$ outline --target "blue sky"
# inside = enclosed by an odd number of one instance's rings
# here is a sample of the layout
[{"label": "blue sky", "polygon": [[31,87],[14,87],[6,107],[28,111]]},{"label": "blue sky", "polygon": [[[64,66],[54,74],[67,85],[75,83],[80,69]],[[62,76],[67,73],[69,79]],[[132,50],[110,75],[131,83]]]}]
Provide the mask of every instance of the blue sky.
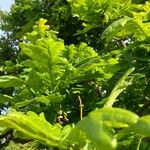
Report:
[{"label": "blue sky", "polygon": [[14,2],[14,0],[0,0],[0,9],[4,11],[9,11],[10,7]]},{"label": "blue sky", "polygon": [[[9,10],[11,6],[14,2],[14,0],[0,0],[0,9],[4,11],[9,11]],[[0,30],[0,36],[4,34],[3,31]]]}]

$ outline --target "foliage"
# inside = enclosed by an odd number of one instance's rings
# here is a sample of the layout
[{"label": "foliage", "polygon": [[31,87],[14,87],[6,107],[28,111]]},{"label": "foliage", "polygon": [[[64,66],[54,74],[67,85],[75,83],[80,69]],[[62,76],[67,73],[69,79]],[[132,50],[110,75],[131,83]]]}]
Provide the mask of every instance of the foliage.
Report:
[{"label": "foliage", "polygon": [[[90,150],[95,149],[99,150],[128,149],[149,149],[150,125],[149,107],[150,102],[149,85],[149,74],[150,70],[149,59],[150,54],[149,39],[150,34],[149,27],[150,1],[142,1],[140,2],[127,0],[127,1],[118,0],[114,1],[106,0],[58,0],[54,1],[28,0],[16,0],[9,13],[1,12],[1,28],[7,33],[1,39],[1,47],[0,52],[1,56],[0,79],[0,113],[0,138],[1,148],[6,149],[15,149],[19,147],[26,149],[77,149]],[[9,52],[6,58],[7,50]]]},{"label": "foliage", "polygon": [[73,15],[78,17],[82,20],[86,21],[87,23],[98,24],[101,22],[107,22],[111,20],[113,20],[124,14],[124,13],[128,8],[130,6],[131,0],[124,1],[120,0],[115,1],[105,0],[89,0],[91,1],[85,0],[78,0],[76,1],[72,0],[68,0],[69,2],[70,3],[71,3]]},{"label": "foliage", "polygon": [[[62,148],[67,148],[70,144],[74,144],[80,148],[85,145],[87,140],[92,142],[98,149],[107,149],[105,148],[114,149],[116,146],[116,138],[112,136],[116,133],[111,129],[116,128],[125,128],[125,130],[130,130],[127,132],[135,132],[135,134],[139,134],[143,136],[149,136],[149,116],[141,117],[143,118],[138,118],[138,116],[131,112],[122,109],[116,108],[103,108],[105,109],[100,109],[92,112],[85,118],[76,125],[76,127],[71,129],[71,126],[66,125],[63,129],[58,123],[53,126],[45,120],[43,114],[37,115],[33,112],[28,112],[26,115],[19,112],[13,110],[9,111],[6,116],[1,116],[0,119],[1,123],[0,127],[7,127],[16,129],[17,131],[14,136],[21,136],[19,137],[25,136],[25,138],[30,138],[36,140],[45,145],[52,146],[56,146]],[[116,134],[119,135],[122,130]],[[81,140],[82,138],[82,144],[80,140]]]},{"label": "foliage", "polygon": [[107,99],[104,106],[105,108],[110,107],[112,107],[113,103],[117,100],[116,99],[123,90],[125,90],[128,85],[132,84],[133,77],[129,77],[129,76],[134,70],[134,68],[130,68],[123,76],[123,78],[122,76],[118,82],[117,82],[110,95],[108,98],[105,99]]}]

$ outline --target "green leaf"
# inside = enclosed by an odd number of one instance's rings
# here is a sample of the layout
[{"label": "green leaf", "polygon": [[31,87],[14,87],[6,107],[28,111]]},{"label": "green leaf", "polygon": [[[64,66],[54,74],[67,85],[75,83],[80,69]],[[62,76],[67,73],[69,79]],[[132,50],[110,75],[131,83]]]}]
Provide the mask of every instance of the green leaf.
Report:
[{"label": "green leaf", "polygon": [[138,119],[137,123],[132,127],[133,131],[136,131],[134,132],[142,136],[146,136],[150,137],[150,115],[148,115],[143,117],[142,117]]},{"label": "green leaf", "polygon": [[1,135],[5,134],[8,130],[7,127],[0,127],[0,135]]},{"label": "green leaf", "polygon": [[30,138],[36,140],[45,145],[52,146],[57,146],[61,140],[61,127],[57,125],[52,126],[51,124],[46,121],[44,116],[45,115],[41,114],[39,116],[33,112],[28,112],[26,115],[20,112],[15,112],[17,111],[10,109],[12,110],[9,110],[7,115],[3,116],[1,114],[0,119],[0,126],[2,127],[6,127],[15,129],[21,132],[26,136],[24,137]]},{"label": "green leaf", "polygon": [[25,37],[23,38],[27,39],[26,38],[31,41],[33,42],[31,43],[35,43],[36,40],[40,38],[47,37],[47,32],[48,32],[47,30],[49,29],[49,25],[45,25],[45,23],[48,21],[42,18],[40,18],[39,21],[36,22],[36,25],[33,26],[34,22],[36,21],[34,20],[30,20],[24,27],[21,33],[20,31],[17,35],[19,35],[23,33],[26,33],[26,30],[29,31],[28,28],[31,28],[31,24],[33,27],[33,31],[31,33],[27,33]]},{"label": "green leaf", "polygon": [[[30,60],[25,62],[27,66],[32,68],[34,70],[30,73],[31,75],[28,81],[29,85],[33,88],[36,89],[44,84],[49,86],[50,89],[53,90],[55,89],[59,81],[57,80],[64,76],[66,70],[65,70],[69,64],[66,58],[64,58],[62,53],[64,49],[64,45],[63,41],[54,39],[52,38],[44,38],[36,41],[35,44],[31,44],[21,43],[20,45],[22,49],[22,53],[28,56],[30,59]],[[29,82],[32,80],[32,74],[34,74],[34,81],[36,77],[37,79],[38,77],[38,82],[32,83]],[[39,83],[39,82],[41,82],[40,86]],[[37,74],[36,72],[37,70]]]},{"label": "green leaf", "polygon": [[116,84],[111,93],[109,97],[107,99],[106,97],[106,102],[104,106],[105,108],[112,107],[113,103],[117,100],[116,99],[120,94],[120,93],[124,91],[127,87],[128,86],[132,84],[133,76],[129,77],[129,75],[133,72],[135,68],[130,68],[119,80]]},{"label": "green leaf", "polygon": [[150,24],[149,22],[143,23],[141,19],[138,16],[134,18],[123,17],[125,18],[117,19],[119,20],[115,21],[107,27],[104,31],[101,36],[102,39],[106,39],[106,45],[107,47],[108,43],[112,41],[115,37],[119,38],[130,37],[133,39],[131,40],[148,40],[148,39],[150,36],[150,30],[149,28]]},{"label": "green leaf", "polygon": [[68,61],[74,66],[75,66],[81,62],[85,59],[88,59],[93,58],[98,56],[98,53],[95,52],[93,48],[89,46],[85,43],[81,42],[78,46],[76,46],[72,44],[70,46],[66,46],[66,48],[64,52],[64,57],[67,58]]},{"label": "green leaf", "polygon": [[36,101],[49,105],[47,104],[56,103],[57,103],[63,100],[64,98],[65,97],[59,94],[60,93],[56,93],[54,94],[50,94],[47,96],[42,96],[44,95],[38,96],[36,97],[35,100]]},{"label": "green leaf", "polygon": [[13,96],[13,101],[17,103],[21,101],[25,101],[29,99],[31,99],[29,98],[33,96],[33,94],[31,93],[32,92],[28,90],[30,89],[24,88],[20,91],[18,92],[20,93],[15,92],[17,93]]},{"label": "green leaf", "polygon": [[113,132],[113,128],[125,128],[131,126],[129,125],[134,125],[137,121],[138,120],[138,116],[135,114],[129,111],[118,108],[103,108],[92,112],[86,117],[84,119],[77,123],[76,127],[72,129],[70,134],[68,136],[63,142],[64,146],[66,141],[66,143],[74,143],[74,144],[79,146],[82,147],[85,145],[87,140],[90,140],[95,146],[98,150],[108,149],[112,150],[115,149],[117,142]]},{"label": "green leaf", "polygon": [[34,102],[32,101],[34,100],[25,100],[21,102],[17,102],[14,104],[14,108],[18,108],[26,106]]},{"label": "green leaf", "polygon": [[102,39],[106,39],[106,44],[108,44],[117,34],[119,32],[123,29],[121,28],[125,28],[123,27],[125,26],[127,22],[131,20],[131,18],[124,17],[126,18],[117,19],[119,20],[115,21],[105,29],[101,36]]},{"label": "green leaf", "polygon": [[3,88],[12,87],[18,87],[23,85],[24,83],[25,82],[21,79],[13,76],[6,75],[4,76],[0,76],[0,87],[5,87]]},{"label": "green leaf", "polygon": [[[29,44],[21,43],[20,46],[22,49],[22,51],[21,52],[26,55],[32,59],[35,65],[35,68],[39,70],[37,71],[51,71],[52,73],[51,69],[55,64],[56,66],[56,62],[63,61],[60,57],[61,56],[61,52],[64,48],[64,45],[62,41],[57,41],[51,38],[47,39],[41,39],[37,40],[35,44]],[[60,63],[63,64],[63,62]]]},{"label": "green leaf", "polygon": [[76,127],[80,132],[81,129],[81,132],[85,132],[85,133],[90,140],[91,138],[91,140],[94,144],[98,150],[103,150],[108,149],[112,150],[115,149],[117,143],[115,137],[113,137],[112,133],[108,130],[107,130],[103,124],[103,123],[92,117],[88,117],[90,118],[87,118],[78,123]]},{"label": "green leaf", "polygon": [[73,16],[77,17],[81,20],[85,21],[85,27],[90,25],[87,24],[93,25],[94,28],[96,24],[98,26],[99,26],[101,22],[107,22],[114,19],[118,18],[127,10],[128,10],[131,3],[131,0],[125,0],[127,1],[119,0],[112,1],[108,0],[68,0],[72,8],[72,12]]},{"label": "green leaf", "polygon": [[99,63],[100,61],[100,57],[88,57],[82,60],[74,66],[77,68],[85,67],[91,65],[95,63]]},{"label": "green leaf", "polygon": [[35,91],[37,92],[42,91],[43,91],[44,83],[42,82],[44,82],[40,73],[33,69],[29,72],[28,76],[28,80],[27,78],[26,85],[27,85]]},{"label": "green leaf", "polygon": [[119,125],[126,125],[122,127],[128,127],[126,126],[128,126],[136,123],[138,119],[138,116],[135,114],[129,111],[123,109],[117,108],[103,108],[92,112],[89,114],[90,116],[91,117],[104,122],[107,126],[114,128],[119,128],[122,126]]},{"label": "green leaf", "polygon": [[99,150],[105,150],[107,148],[111,150],[113,150],[116,146],[116,141],[114,137],[112,136],[111,132],[107,131],[103,125],[102,122],[99,122],[93,118],[86,117],[76,125],[76,127],[72,129],[70,134],[68,136],[63,142],[62,144],[63,146],[69,144],[69,143],[72,144],[76,147],[77,147],[81,148],[85,146],[87,141],[91,141],[90,143]]},{"label": "green leaf", "polygon": [[24,150],[37,150],[38,144],[37,142],[33,142],[21,143],[23,144],[16,142],[15,142],[11,140],[8,144],[8,145],[1,149],[4,150],[21,150],[19,149]]},{"label": "green leaf", "polygon": [[4,103],[7,102],[12,101],[13,98],[11,96],[0,94],[0,103]]},{"label": "green leaf", "polygon": [[138,118],[136,123],[129,126],[129,127],[122,130],[118,133],[117,132],[116,136],[118,140],[124,137],[124,136],[132,134],[133,136],[133,134],[136,135],[143,137],[150,137],[150,115],[146,115],[148,116],[144,116],[140,118]]}]

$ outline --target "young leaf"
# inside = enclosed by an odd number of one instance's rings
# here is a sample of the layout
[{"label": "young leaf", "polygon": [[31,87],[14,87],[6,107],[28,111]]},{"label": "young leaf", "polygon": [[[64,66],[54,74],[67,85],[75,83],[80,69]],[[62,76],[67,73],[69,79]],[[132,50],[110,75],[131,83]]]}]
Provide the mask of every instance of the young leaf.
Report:
[{"label": "young leaf", "polygon": [[120,17],[129,7],[131,3],[131,0],[125,0],[127,1],[119,0],[112,1],[108,0],[69,0],[67,1],[71,4],[73,16],[77,17],[81,20],[85,21],[88,24],[93,25],[93,28],[96,24],[97,26],[101,23],[99,22],[107,22],[110,20],[112,20]]},{"label": "young leaf", "polygon": [[16,130],[21,132],[26,138],[30,138],[36,140],[45,145],[52,146],[57,146],[61,140],[61,127],[56,125],[52,126],[51,124],[46,121],[43,114],[40,114],[39,116],[33,112],[28,112],[27,115],[24,114],[20,112],[15,112],[17,111],[10,109],[12,110],[9,110],[7,115],[3,116],[1,114],[0,119],[0,126],[2,127],[6,127],[16,129]]},{"label": "young leaf", "polygon": [[135,68],[130,68],[119,80],[116,84],[111,93],[109,97],[107,99],[106,97],[106,102],[104,106],[104,108],[112,107],[113,103],[117,100],[116,99],[120,94],[120,93],[126,89],[128,85],[130,85],[132,83],[133,77],[129,77],[129,75],[133,72]]},{"label": "young leaf", "polygon": [[139,18],[137,15],[137,18],[130,18],[126,17],[119,19],[118,20],[114,22],[105,29],[101,36],[102,39],[106,39],[106,45],[107,47],[108,43],[112,41],[114,37],[122,38],[123,39],[125,37],[132,37],[133,41],[135,39],[142,40],[146,40],[144,39],[149,40],[146,38],[150,37],[150,30],[149,28],[150,24],[149,22],[143,23]]},{"label": "young leaf", "polygon": [[117,19],[119,20],[115,21],[105,29],[101,36],[102,39],[106,39],[106,44],[108,44],[117,34],[119,32],[123,29],[121,28],[125,28],[123,27],[125,26],[127,22],[131,20],[131,18],[124,17],[126,18]]}]

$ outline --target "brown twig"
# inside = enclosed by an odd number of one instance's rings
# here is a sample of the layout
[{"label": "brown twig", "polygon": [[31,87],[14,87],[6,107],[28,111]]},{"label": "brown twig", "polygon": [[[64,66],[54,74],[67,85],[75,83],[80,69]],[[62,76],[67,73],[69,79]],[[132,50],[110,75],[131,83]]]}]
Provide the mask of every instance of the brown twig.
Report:
[{"label": "brown twig", "polygon": [[79,103],[80,111],[80,118],[82,121],[83,115],[83,109],[84,105],[83,105],[81,97],[78,95],[78,99],[80,104]]}]

